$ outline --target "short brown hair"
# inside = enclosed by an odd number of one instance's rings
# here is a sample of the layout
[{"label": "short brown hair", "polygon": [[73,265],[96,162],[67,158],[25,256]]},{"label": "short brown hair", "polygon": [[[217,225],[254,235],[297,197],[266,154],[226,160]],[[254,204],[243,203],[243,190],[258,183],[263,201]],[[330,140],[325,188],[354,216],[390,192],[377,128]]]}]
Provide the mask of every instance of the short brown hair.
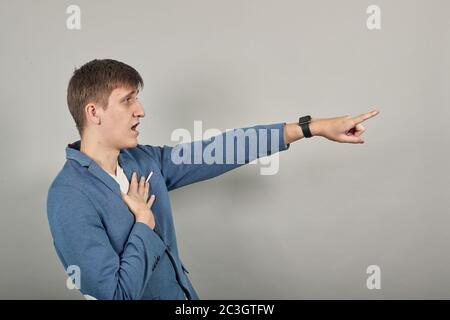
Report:
[{"label": "short brown hair", "polygon": [[124,63],[110,59],[95,59],[74,70],[74,72],[69,82],[67,92],[67,101],[70,112],[75,121],[77,129],[81,137],[85,124],[84,107],[90,102],[99,103],[103,108],[107,107],[110,94],[115,89],[122,86],[139,89],[143,87],[143,80],[139,73],[132,67]]}]

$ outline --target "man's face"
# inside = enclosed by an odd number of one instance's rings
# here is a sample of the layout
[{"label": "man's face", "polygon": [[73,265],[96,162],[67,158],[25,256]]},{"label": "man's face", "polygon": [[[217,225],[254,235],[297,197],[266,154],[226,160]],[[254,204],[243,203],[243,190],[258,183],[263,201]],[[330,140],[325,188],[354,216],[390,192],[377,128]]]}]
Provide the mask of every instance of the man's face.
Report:
[{"label": "man's face", "polygon": [[117,149],[130,148],[135,147],[138,142],[137,138],[139,134],[136,127],[139,124],[140,118],[146,116],[142,105],[137,97],[139,90],[135,88],[124,87],[120,87],[113,90],[109,98],[108,104],[107,108],[101,110],[101,124],[99,128],[101,131],[102,140],[109,146]]}]

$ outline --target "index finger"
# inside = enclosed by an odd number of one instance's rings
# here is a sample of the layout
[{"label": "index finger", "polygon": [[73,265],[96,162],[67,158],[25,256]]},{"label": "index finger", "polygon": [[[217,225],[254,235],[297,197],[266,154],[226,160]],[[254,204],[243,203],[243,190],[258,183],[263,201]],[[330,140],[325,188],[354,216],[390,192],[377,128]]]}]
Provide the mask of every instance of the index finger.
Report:
[{"label": "index finger", "polygon": [[360,115],[353,118],[353,119],[357,125],[358,124],[371,118],[379,114],[379,110],[373,110],[373,111],[366,113]]},{"label": "index finger", "polygon": [[133,172],[131,176],[131,180],[130,185],[129,187],[131,191],[136,191],[137,189],[138,184],[137,181],[137,176],[136,172]]}]

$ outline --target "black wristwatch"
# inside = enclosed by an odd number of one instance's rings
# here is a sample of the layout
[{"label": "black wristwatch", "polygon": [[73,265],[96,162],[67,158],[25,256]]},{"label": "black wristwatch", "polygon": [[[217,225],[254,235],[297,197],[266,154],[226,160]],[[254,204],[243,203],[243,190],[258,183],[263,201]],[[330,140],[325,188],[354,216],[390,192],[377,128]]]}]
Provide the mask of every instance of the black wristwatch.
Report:
[{"label": "black wristwatch", "polygon": [[301,128],[303,132],[304,137],[308,138],[312,137],[311,131],[310,130],[309,125],[311,122],[311,116],[309,115],[301,117],[300,116],[298,124]]}]

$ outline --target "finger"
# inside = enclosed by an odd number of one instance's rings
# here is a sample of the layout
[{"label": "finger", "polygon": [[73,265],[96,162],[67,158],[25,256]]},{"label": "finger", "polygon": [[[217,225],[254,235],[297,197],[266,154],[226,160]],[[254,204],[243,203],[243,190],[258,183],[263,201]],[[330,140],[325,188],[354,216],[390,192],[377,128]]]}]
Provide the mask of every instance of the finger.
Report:
[{"label": "finger", "polygon": [[130,184],[129,189],[129,193],[130,191],[133,192],[137,192],[137,185],[138,187],[137,181],[137,177],[136,172],[133,172],[132,175]]},{"label": "finger", "polygon": [[366,128],[361,124],[357,124],[355,127],[356,131],[355,129],[354,135],[358,137],[360,137],[366,130]]},{"label": "finger", "polygon": [[344,134],[341,140],[340,138],[340,142],[356,144],[359,144],[364,143],[364,139],[361,137],[360,137],[353,135],[349,136],[345,135]]},{"label": "finger", "polygon": [[153,195],[155,194],[151,195],[147,202],[147,205],[150,210],[155,200],[155,195]]},{"label": "finger", "polygon": [[379,114],[379,110],[373,110],[373,111],[359,115],[360,116],[353,117],[354,122],[357,124],[358,124],[371,118]]},{"label": "finger", "polygon": [[146,201],[147,201],[149,192],[149,184],[147,181],[145,184],[144,199]]},{"label": "finger", "polygon": [[144,195],[145,189],[145,181],[144,176],[141,176],[139,183],[139,187],[138,192],[141,197],[145,196]]}]

